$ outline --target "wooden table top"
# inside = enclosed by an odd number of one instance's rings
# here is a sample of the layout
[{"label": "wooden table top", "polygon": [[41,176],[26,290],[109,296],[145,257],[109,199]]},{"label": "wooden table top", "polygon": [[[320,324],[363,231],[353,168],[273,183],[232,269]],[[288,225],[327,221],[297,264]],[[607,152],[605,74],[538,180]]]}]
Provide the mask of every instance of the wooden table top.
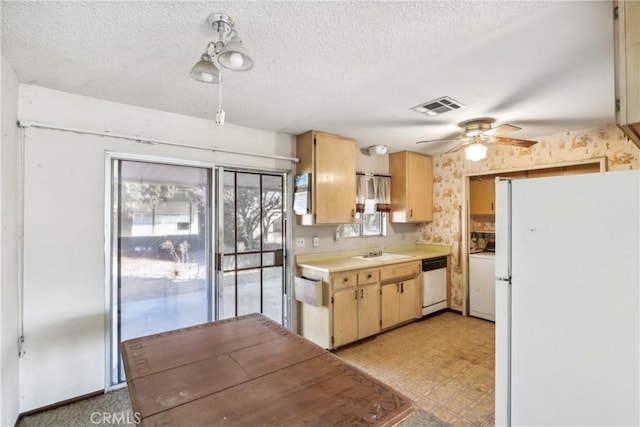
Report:
[{"label": "wooden table top", "polygon": [[242,316],[134,339],[123,342],[121,348],[133,411],[139,414],[143,425],[164,426],[178,425],[199,426],[342,426],[360,425],[383,426],[395,425],[416,411],[411,400],[390,387],[343,361],[331,353],[285,328],[259,313]]}]

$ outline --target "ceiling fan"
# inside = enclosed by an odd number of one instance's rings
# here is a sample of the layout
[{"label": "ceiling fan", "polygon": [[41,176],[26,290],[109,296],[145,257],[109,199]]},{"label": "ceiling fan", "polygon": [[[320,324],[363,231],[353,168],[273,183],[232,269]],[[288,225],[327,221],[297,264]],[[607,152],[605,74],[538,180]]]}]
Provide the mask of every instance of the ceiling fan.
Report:
[{"label": "ceiling fan", "polygon": [[493,119],[487,118],[480,118],[462,122],[458,125],[462,130],[460,136],[454,139],[449,139],[418,141],[417,144],[430,143],[460,141],[460,144],[445,153],[454,152],[465,147],[466,158],[473,161],[477,161],[486,157],[487,148],[486,144],[498,144],[509,145],[526,148],[538,143],[536,141],[512,138],[503,136],[508,133],[522,129],[520,127],[508,124],[503,124],[492,128]]}]

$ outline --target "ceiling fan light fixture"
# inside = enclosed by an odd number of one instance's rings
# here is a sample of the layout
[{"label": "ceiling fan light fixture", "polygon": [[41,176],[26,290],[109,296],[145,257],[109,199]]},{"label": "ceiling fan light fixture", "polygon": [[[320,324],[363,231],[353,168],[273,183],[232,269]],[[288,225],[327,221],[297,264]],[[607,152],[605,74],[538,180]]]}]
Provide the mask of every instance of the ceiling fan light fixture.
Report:
[{"label": "ceiling fan light fixture", "polygon": [[472,161],[476,162],[485,158],[487,154],[487,147],[480,143],[473,143],[465,148],[465,155],[466,159]]}]

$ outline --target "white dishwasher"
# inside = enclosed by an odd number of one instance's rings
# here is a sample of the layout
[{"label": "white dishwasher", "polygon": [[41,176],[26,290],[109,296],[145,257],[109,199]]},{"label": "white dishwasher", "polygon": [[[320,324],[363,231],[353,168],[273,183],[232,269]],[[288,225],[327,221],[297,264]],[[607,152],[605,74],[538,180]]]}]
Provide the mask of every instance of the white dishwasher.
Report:
[{"label": "white dishwasher", "polygon": [[492,321],[495,321],[495,252],[482,252],[469,255],[469,291],[470,315]]},{"label": "white dishwasher", "polygon": [[447,292],[447,257],[437,257],[439,258],[426,259],[422,259],[423,288],[422,316],[447,308],[446,294]]}]

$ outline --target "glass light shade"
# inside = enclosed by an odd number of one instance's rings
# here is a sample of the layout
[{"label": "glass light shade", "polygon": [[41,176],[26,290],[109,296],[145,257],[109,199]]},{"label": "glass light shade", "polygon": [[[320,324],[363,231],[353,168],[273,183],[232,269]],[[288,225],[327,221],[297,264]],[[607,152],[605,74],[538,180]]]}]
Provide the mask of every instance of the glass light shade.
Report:
[{"label": "glass light shade", "polygon": [[190,76],[194,79],[201,82],[208,83],[217,84],[220,82],[219,71],[213,60],[211,56],[206,53],[202,55],[201,60],[196,63],[190,72]]},{"label": "glass light shade", "polygon": [[250,58],[245,49],[240,38],[234,35],[224,47],[218,56],[218,63],[225,68],[237,71],[247,71],[253,68],[253,60]]},{"label": "glass light shade", "polygon": [[487,151],[487,147],[485,145],[478,143],[474,143],[465,148],[465,155],[466,159],[473,161],[478,161],[486,158]]}]

